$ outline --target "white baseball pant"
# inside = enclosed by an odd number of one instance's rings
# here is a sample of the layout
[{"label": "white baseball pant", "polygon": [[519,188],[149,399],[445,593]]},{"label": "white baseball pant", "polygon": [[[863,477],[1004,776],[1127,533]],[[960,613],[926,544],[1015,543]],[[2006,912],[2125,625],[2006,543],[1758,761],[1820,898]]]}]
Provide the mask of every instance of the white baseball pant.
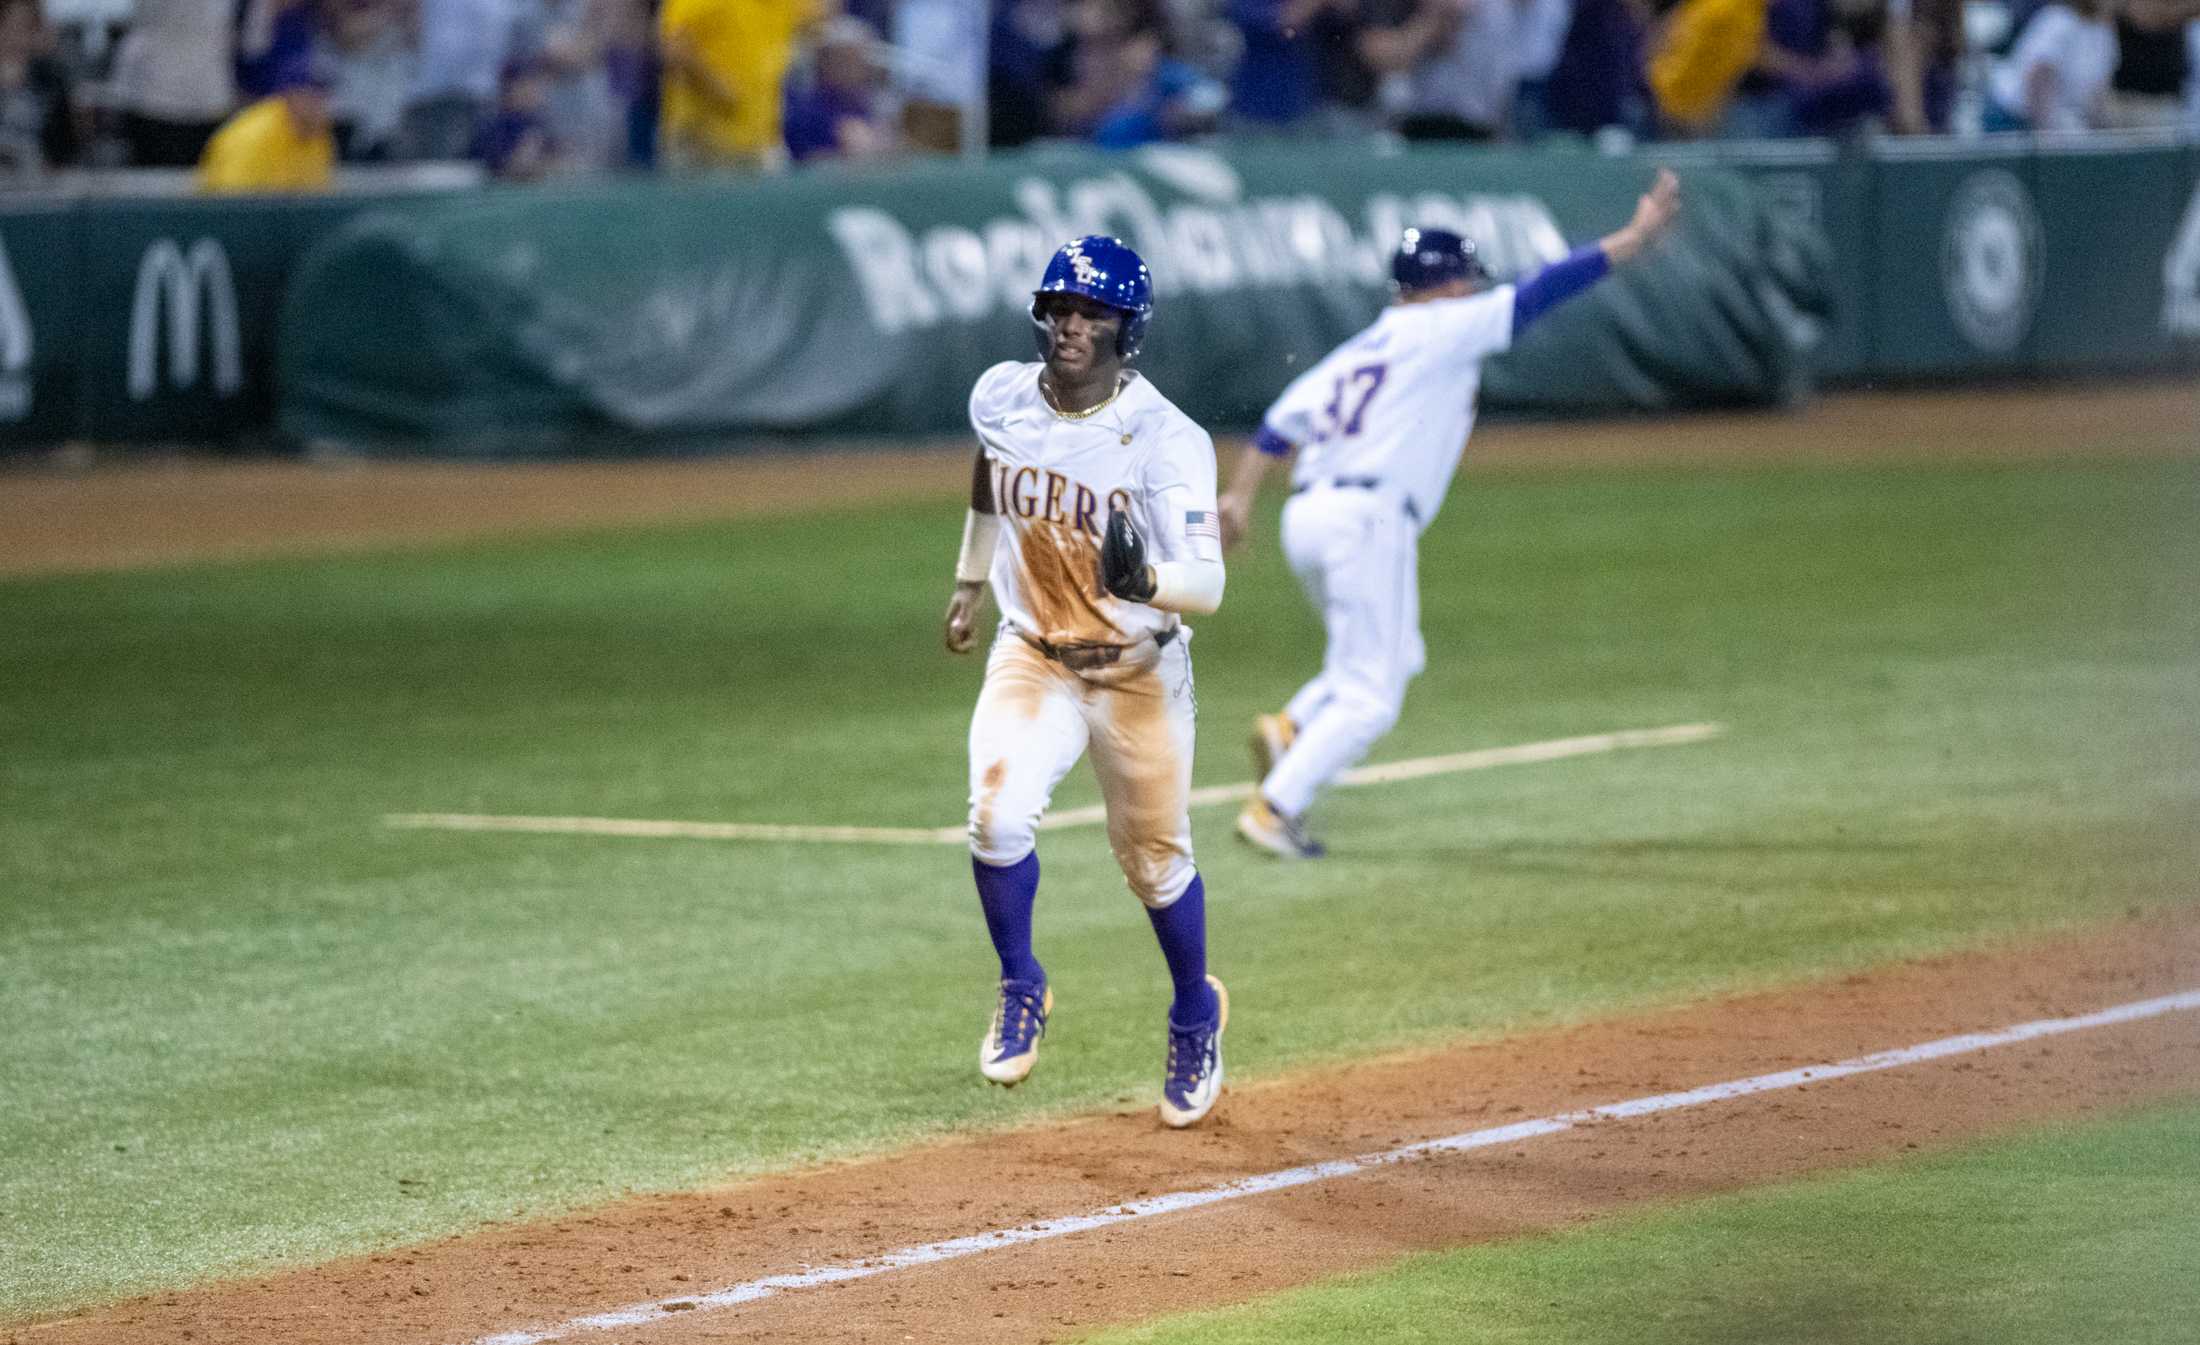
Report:
[{"label": "white baseball pant", "polygon": [[970,730],[970,831],[972,855],[991,866],[1019,863],[1034,848],[1036,826],[1060,781],[1088,747],[1106,807],[1109,844],[1132,892],[1148,907],[1165,908],[1182,895],[1195,876],[1188,805],[1194,751],[1196,706],[1186,627],[1164,648],[1147,641],[1131,647],[1123,663],[1080,672],[1068,669],[1004,626],[993,644]]},{"label": "white baseball pant", "polygon": [[1425,649],[1419,627],[1417,529],[1396,492],[1323,484],[1293,495],[1282,512],[1282,536],[1286,559],[1324,623],[1326,641],[1321,671],[1291,699],[1285,711],[1298,730],[1293,744],[1262,783],[1262,791],[1275,808],[1293,817],[1303,814],[1330,780],[1360,760],[1396,722],[1409,681],[1425,667]]}]

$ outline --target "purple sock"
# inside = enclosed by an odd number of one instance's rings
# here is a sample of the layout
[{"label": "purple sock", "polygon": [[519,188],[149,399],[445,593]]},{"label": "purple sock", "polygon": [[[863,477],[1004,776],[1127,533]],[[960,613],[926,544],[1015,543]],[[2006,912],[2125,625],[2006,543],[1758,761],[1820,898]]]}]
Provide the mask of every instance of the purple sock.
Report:
[{"label": "purple sock", "polygon": [[1167,908],[1146,910],[1170,970],[1175,992],[1170,1014],[1171,1021],[1179,1025],[1195,1025],[1211,1020],[1220,1006],[1206,978],[1206,934],[1203,879],[1196,873],[1186,891]]},{"label": "purple sock", "polygon": [[988,931],[1000,960],[1002,979],[1043,983],[1046,976],[1032,949],[1033,910],[1040,877],[1040,866],[1035,850],[1018,863],[998,868],[972,857],[973,872]]}]

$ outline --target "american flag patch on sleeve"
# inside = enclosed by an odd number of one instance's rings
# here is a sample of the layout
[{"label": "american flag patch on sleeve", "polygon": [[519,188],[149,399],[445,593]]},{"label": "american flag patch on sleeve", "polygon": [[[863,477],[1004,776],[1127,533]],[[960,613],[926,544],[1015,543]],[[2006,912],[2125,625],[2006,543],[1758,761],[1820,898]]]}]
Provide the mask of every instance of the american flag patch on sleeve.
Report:
[{"label": "american flag patch on sleeve", "polygon": [[1194,555],[1204,559],[1220,559],[1222,541],[1218,512],[1205,510],[1189,510],[1185,515],[1185,535]]}]

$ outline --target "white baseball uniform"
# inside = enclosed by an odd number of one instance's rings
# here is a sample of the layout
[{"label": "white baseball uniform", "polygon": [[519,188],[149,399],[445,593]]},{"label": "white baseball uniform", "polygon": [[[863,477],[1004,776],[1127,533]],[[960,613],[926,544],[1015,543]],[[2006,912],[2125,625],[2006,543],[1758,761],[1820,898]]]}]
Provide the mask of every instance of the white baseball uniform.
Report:
[{"label": "white baseball uniform", "polygon": [[1040,363],[1007,362],[986,371],[973,389],[969,414],[985,458],[995,508],[1004,525],[988,578],[1002,616],[970,730],[970,827],[972,854],[989,866],[1015,865],[1034,849],[1034,829],[1060,780],[1089,746],[1107,809],[1109,842],[1132,890],[1148,906],[1165,907],[1182,895],[1194,876],[1188,807],[1195,715],[1188,628],[1173,613],[1111,596],[1101,585],[1098,556],[1111,507],[1123,508],[1146,541],[1149,561],[1222,562],[1211,437],[1136,373],[1127,373],[1117,396],[1090,414],[1068,417],[1053,410],[1039,388]]},{"label": "white baseball uniform", "polygon": [[1322,671],[1292,698],[1285,711],[1297,729],[1297,739],[1262,785],[1269,802],[1289,816],[1302,815],[1328,781],[1360,759],[1396,721],[1408,682],[1425,666],[1418,603],[1417,540],[1440,509],[1473,427],[1482,359],[1510,348],[1516,287],[1505,284],[1474,295],[1395,305],[1292,382],[1264,416],[1264,441],[1298,445],[1291,496],[1282,515],[1285,557],[1325,623],[1326,644]]}]

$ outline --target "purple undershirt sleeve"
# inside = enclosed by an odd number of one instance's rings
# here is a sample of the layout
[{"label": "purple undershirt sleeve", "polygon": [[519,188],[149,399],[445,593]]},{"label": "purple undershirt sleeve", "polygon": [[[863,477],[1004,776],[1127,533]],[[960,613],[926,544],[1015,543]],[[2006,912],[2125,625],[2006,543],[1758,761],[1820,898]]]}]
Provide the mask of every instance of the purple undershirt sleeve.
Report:
[{"label": "purple undershirt sleeve", "polygon": [[1591,244],[1576,250],[1566,258],[1542,269],[1516,289],[1511,332],[1516,338],[1534,321],[1567,300],[1583,292],[1609,272],[1609,260],[1599,244]]},{"label": "purple undershirt sleeve", "polygon": [[1287,457],[1293,451],[1294,445],[1264,423],[1254,438],[1254,446],[1263,454],[1274,457]]}]

